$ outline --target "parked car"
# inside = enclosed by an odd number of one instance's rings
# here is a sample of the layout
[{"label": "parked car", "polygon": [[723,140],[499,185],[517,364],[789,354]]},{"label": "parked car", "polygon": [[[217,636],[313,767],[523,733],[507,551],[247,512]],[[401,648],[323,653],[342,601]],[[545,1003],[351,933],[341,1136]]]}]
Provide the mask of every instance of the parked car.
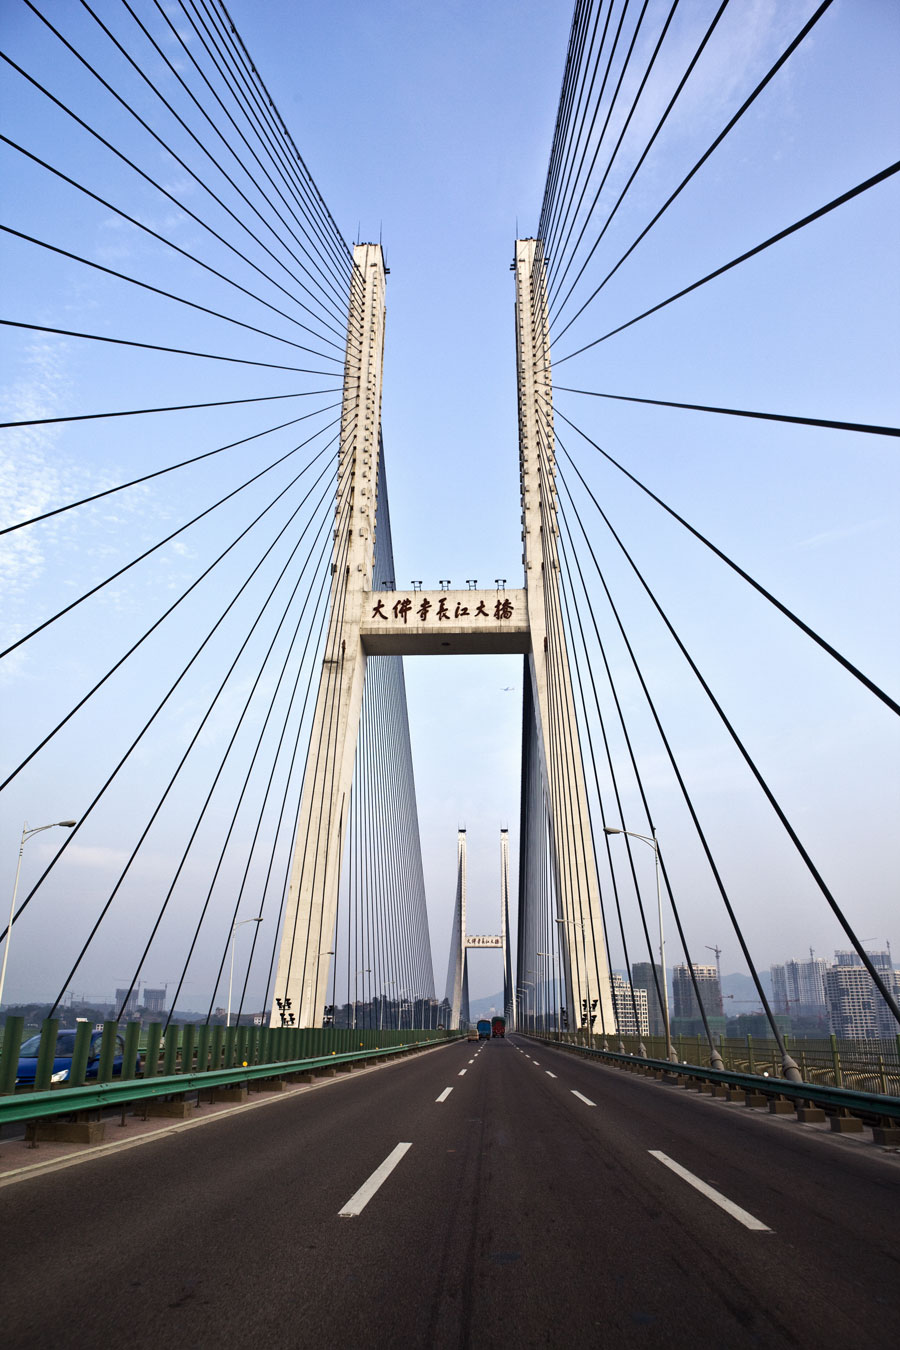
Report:
[{"label": "parked car", "polygon": [[[74,1030],[58,1031],[50,1082],[53,1086],[67,1081],[70,1073],[76,1034]],[[34,1086],[41,1038],[40,1033],[24,1041],[20,1048],[16,1079],[16,1087]],[[102,1031],[94,1031],[91,1036],[85,1079],[97,1079],[99,1070]],[[116,1035],[116,1051],[113,1062],[113,1075],[121,1075],[124,1055],[124,1037],[120,1034]]]}]

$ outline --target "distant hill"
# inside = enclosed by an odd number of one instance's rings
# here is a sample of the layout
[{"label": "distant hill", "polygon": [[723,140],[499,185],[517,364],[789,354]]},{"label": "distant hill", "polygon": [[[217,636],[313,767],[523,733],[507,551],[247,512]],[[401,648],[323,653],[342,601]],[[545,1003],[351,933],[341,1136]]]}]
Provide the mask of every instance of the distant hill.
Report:
[{"label": "distant hill", "polygon": [[477,999],[470,998],[470,1019],[474,1020],[495,1015],[504,1016],[503,991],[501,990],[495,994]]}]

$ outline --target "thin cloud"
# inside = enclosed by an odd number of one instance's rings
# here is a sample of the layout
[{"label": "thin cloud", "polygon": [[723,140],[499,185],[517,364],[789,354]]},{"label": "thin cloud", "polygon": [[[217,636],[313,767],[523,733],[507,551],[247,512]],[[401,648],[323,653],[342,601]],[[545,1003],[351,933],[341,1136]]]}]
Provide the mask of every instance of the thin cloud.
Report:
[{"label": "thin cloud", "polygon": [[870,533],[881,527],[885,522],[884,518],[875,518],[868,521],[847,525],[821,532],[802,540],[796,542],[793,547],[796,551],[815,549],[832,543]]}]

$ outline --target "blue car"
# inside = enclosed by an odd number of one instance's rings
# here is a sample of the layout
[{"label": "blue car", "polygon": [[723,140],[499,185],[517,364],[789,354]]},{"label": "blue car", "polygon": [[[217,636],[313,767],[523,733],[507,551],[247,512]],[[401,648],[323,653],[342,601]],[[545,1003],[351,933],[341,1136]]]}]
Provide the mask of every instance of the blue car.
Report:
[{"label": "blue car", "polygon": [[[57,1035],[51,1080],[51,1085],[58,1085],[67,1081],[70,1073],[76,1034],[75,1030],[62,1030]],[[37,1034],[23,1042],[20,1048],[15,1087],[33,1086],[35,1082],[41,1035]],[[98,1078],[102,1031],[93,1031],[91,1038],[86,1073],[86,1080]],[[113,1063],[113,1075],[121,1075],[124,1055],[124,1039],[122,1035],[116,1035],[116,1052]]]}]

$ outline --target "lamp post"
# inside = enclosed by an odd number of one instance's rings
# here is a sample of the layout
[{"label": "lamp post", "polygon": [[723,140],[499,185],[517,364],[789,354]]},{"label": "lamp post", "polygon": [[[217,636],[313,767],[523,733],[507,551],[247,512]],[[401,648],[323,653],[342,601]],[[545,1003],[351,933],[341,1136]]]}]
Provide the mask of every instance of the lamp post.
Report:
[{"label": "lamp post", "polygon": [[358,984],[358,975],[371,973],[371,968],[361,968],[354,973],[354,990],[353,1013],[353,1024],[354,1030],[357,1026]]},{"label": "lamp post", "polygon": [[392,987],[396,987],[397,982],[392,980],[383,985],[379,1012],[379,1029],[382,1030],[384,1026],[384,1006],[385,998],[384,989]]},{"label": "lamp post", "polygon": [[[570,925],[580,927],[582,938],[582,958],[583,962],[586,994],[586,1016],[582,1024],[589,1039],[588,1043],[592,1044],[593,1031],[592,1026],[593,1013],[592,1008],[592,998],[587,953],[584,919],[555,919],[557,925],[566,926]],[[601,1021],[605,1028],[602,1007],[602,1000],[598,999],[601,1010]],[[577,1010],[573,1009],[573,1017],[578,1015]],[[571,987],[574,999],[574,980]],[[602,991],[598,990],[598,995]]]},{"label": "lamp post", "polygon": [[[548,1019],[547,1012],[549,1000],[545,997],[542,1004],[542,1029],[546,1032],[550,1030],[547,1025]],[[536,951],[536,956],[552,960],[552,953],[541,951]],[[544,972],[544,983],[545,995],[548,981],[547,967],[545,963]]]},{"label": "lamp post", "polygon": [[671,1062],[678,1062],[672,1044],[668,996],[663,925],[663,914],[661,898],[660,867],[659,852],[655,829],[650,837],[615,827],[605,827],[604,832],[608,835],[623,834],[647,843],[654,850],[658,911],[664,1025],[666,1044],[666,1058]]},{"label": "lamp post", "polygon": [[236,933],[238,928],[250,923],[258,923],[262,921],[262,916],[258,916],[247,920],[235,922],[232,929],[231,942],[231,954],[229,984],[226,1018],[226,1027],[230,1027],[230,1017],[232,997],[233,977],[234,966]]},{"label": "lamp post", "polygon": [[[530,1010],[532,1025],[532,1033],[534,1030],[534,994],[530,995],[523,994],[523,1019],[525,1023],[526,1033]],[[535,987],[532,981],[524,980],[520,982],[522,987],[526,987],[534,990]]]},{"label": "lamp post", "polygon": [[0,1006],[2,1006],[2,998],[13,925],[22,856],[25,842],[35,834],[51,828],[61,827],[72,829],[78,824],[76,820],[66,820],[49,824],[39,827],[28,828],[26,820],[23,826],[9,916],[6,941],[2,965],[0,969]]},{"label": "lamp post", "polygon": [[[307,990],[310,1006],[310,1016],[312,1020],[310,1025],[315,1025],[315,1009],[313,1005],[314,989],[318,984],[318,966],[319,960],[322,955],[326,955],[330,956],[335,954],[334,949],[327,949],[317,952],[315,971],[308,976],[305,982],[305,989]],[[326,998],[327,996],[327,975],[326,977]]]}]

